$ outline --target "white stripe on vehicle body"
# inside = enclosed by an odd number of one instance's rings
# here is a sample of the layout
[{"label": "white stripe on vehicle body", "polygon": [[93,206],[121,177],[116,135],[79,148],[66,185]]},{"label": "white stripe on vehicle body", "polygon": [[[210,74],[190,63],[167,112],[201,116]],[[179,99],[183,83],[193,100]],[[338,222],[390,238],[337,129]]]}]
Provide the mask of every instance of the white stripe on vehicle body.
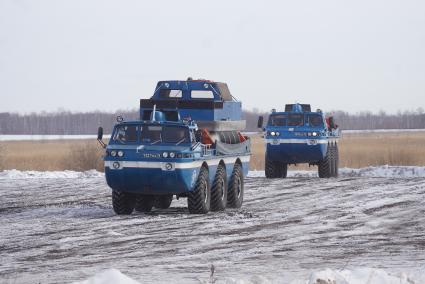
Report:
[{"label": "white stripe on vehicle body", "polygon": [[[185,169],[200,168],[205,161],[209,165],[218,165],[222,159],[226,164],[233,164],[238,157],[243,163],[250,161],[250,156],[249,156],[233,157],[221,158],[213,159],[201,160],[186,162],[175,162],[143,161],[125,161],[121,160],[111,161],[105,161],[105,167],[112,169],[135,168],[144,168],[157,169],[161,169],[166,170],[165,165],[169,163],[171,164],[173,169]],[[118,168],[114,168],[113,164],[116,162],[120,163]]]},{"label": "white stripe on vehicle body", "polygon": [[336,142],[339,140],[335,139],[317,139],[311,138],[313,139],[266,139],[266,143],[269,144],[273,145],[284,144],[306,144],[313,145],[322,144],[326,144],[329,142]]}]

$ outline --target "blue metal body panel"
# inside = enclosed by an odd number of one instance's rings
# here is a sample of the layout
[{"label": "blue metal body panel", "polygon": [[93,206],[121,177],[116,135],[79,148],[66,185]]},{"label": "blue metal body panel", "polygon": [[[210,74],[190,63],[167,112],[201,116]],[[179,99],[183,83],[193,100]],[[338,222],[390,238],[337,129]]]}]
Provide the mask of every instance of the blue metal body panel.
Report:
[{"label": "blue metal body panel", "polygon": [[[211,121],[234,120],[242,120],[242,109],[241,102],[235,100],[230,94],[223,94],[222,83],[218,83],[205,80],[201,80],[199,81],[160,81],[157,85],[154,94],[150,99],[153,103],[170,102],[166,107],[160,107],[161,110],[168,111],[176,110],[176,106],[179,104],[187,105],[187,103],[195,105],[188,108],[183,107],[179,107],[178,110],[182,118],[190,118],[195,121]],[[178,97],[171,99],[168,97],[162,97],[160,92],[164,90],[180,90],[181,92]],[[212,97],[200,98],[192,98],[191,93],[193,91],[207,91],[211,93]],[[197,108],[195,103],[204,103],[208,102],[212,105],[207,108]],[[141,104],[140,113],[141,121],[143,118],[143,112],[151,110],[151,107],[143,107]],[[175,104],[172,103],[174,100]]]},{"label": "blue metal body panel", "polygon": [[324,158],[326,154],[327,148],[327,144],[307,145],[308,144],[290,143],[283,145],[274,145],[268,142],[266,149],[266,154],[269,159],[273,161],[280,161],[288,164],[307,163],[318,162]]},{"label": "blue metal body panel", "polygon": [[[105,174],[108,186],[117,191],[133,192],[133,193],[157,195],[168,194],[183,194],[192,191],[194,187],[201,167],[197,165],[192,167],[183,169],[177,168],[171,171],[160,168],[152,168],[124,167],[120,169],[114,169],[109,167],[105,167]],[[216,163],[210,164],[208,159],[206,160],[198,160],[199,162],[204,163],[208,166],[210,183],[212,185],[215,175],[217,167]],[[233,163],[226,163],[226,171],[228,179],[229,180],[233,170],[234,162],[237,162],[235,157]],[[242,165],[245,177],[248,172],[249,162],[243,162]],[[182,165],[186,163],[193,164],[192,162],[179,162],[178,164]],[[124,162],[119,159],[120,164]],[[156,163],[154,162],[145,162],[148,163]]]}]

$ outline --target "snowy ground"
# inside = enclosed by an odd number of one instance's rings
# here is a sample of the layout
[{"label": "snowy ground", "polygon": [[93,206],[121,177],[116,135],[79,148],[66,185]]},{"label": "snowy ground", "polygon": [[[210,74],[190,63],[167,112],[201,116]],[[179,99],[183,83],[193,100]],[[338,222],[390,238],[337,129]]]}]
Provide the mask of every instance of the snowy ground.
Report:
[{"label": "snowy ground", "polygon": [[[261,172],[252,172],[246,181],[244,206],[240,209],[205,215],[188,215],[186,200],[173,201],[172,208],[165,210],[157,210],[149,214],[134,214],[130,216],[115,216],[111,207],[111,196],[102,174],[92,171],[84,173],[66,172],[45,173],[10,171],[0,173],[0,283],[65,283],[88,280],[83,283],[135,283],[132,279],[141,283],[326,283],[315,281],[319,278],[342,283],[425,283],[425,189],[424,168],[381,167],[358,170],[344,169],[339,179],[319,179],[306,172],[293,172],[291,177],[284,180],[266,180]],[[211,277],[211,265],[215,274]]]},{"label": "snowy ground", "polygon": [[[94,139],[98,138],[96,134],[90,135],[8,135],[4,134],[0,136],[0,141],[27,141],[50,140],[60,140],[81,139]],[[342,132],[348,134],[374,133],[394,133],[417,132],[424,132],[425,129],[374,129],[372,130],[343,130]],[[244,132],[245,135],[255,135],[261,132]],[[105,134],[104,137],[109,137],[111,134]]]}]

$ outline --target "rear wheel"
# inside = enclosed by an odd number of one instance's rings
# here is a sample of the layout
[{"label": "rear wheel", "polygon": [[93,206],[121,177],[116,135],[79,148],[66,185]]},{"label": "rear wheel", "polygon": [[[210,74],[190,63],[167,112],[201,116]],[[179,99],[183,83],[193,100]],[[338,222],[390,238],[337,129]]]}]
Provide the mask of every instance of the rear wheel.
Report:
[{"label": "rear wheel", "polygon": [[167,209],[169,208],[171,204],[173,199],[173,195],[160,195],[162,196],[157,196],[154,201],[154,207],[161,209]]},{"label": "rear wheel", "polygon": [[208,170],[204,167],[202,167],[198,176],[195,187],[192,191],[188,193],[188,209],[191,214],[204,214],[208,213],[210,209],[210,205],[211,193],[209,181],[209,175]]},{"label": "rear wheel", "polygon": [[334,177],[335,177],[336,169],[336,162],[335,157],[336,159],[335,154],[336,156],[334,144],[332,142],[331,147],[331,152],[330,150],[331,158],[331,164],[330,162],[331,170],[330,168],[331,175],[329,176]]},{"label": "rear wheel", "polygon": [[214,211],[221,211],[225,209],[226,208],[227,200],[227,179],[226,170],[224,166],[220,164],[217,168],[215,178],[212,186],[211,193],[211,210]]},{"label": "rear wheel", "polygon": [[332,162],[331,157],[331,146],[332,145],[328,144],[327,151],[325,157],[319,162],[318,169],[318,173],[320,178],[327,178],[331,177],[331,166]]},{"label": "rear wheel", "polygon": [[155,200],[154,196],[148,195],[139,195],[137,198],[137,199],[135,207],[136,211],[141,212],[149,212],[151,211],[154,204],[154,200]]},{"label": "rear wheel", "polygon": [[339,173],[339,153],[338,146],[339,145],[335,144],[334,151],[334,156],[335,166],[334,177],[338,177]]},{"label": "rear wheel", "polygon": [[283,162],[282,167],[282,178],[286,178],[287,176],[288,164],[284,164]]},{"label": "rear wheel", "polygon": [[129,215],[133,212],[136,200],[135,195],[130,193],[112,190],[112,203],[114,212],[119,215]]},{"label": "rear wheel", "polygon": [[240,164],[235,164],[230,180],[227,198],[227,206],[233,208],[239,208],[241,207],[243,202],[244,186],[244,181],[242,168]]}]

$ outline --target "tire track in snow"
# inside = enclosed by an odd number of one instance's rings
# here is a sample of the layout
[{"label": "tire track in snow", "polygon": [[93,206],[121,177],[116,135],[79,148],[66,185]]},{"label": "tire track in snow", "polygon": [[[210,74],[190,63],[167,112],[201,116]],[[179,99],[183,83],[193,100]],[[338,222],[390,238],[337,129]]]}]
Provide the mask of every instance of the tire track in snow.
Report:
[{"label": "tire track in snow", "polygon": [[262,275],[272,280],[304,277],[310,273],[310,269],[317,270],[327,267],[338,269],[345,267],[365,266],[398,269],[416,269],[424,265],[425,213],[424,199],[425,187],[423,178],[342,178],[338,179],[290,178],[279,180],[268,180],[264,178],[246,178],[244,204],[241,209],[203,215],[189,215],[186,206],[186,199],[174,200],[169,210],[157,210],[148,214],[134,214],[130,216],[117,216],[112,212],[110,191],[102,178],[46,179],[0,180],[0,260],[0,275],[2,279],[24,282],[40,282],[44,283],[67,282],[84,279],[103,269],[114,267],[133,278],[145,282],[197,282],[201,279],[208,280],[210,263],[216,266],[216,276],[223,279],[227,277],[236,278],[252,275]]}]

